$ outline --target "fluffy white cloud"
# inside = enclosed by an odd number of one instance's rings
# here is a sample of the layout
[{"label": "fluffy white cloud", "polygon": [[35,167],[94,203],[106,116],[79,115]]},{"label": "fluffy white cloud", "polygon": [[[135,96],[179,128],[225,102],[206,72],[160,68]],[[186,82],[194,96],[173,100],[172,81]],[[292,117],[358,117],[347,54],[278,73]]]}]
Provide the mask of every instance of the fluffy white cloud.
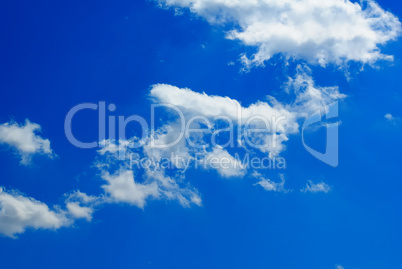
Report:
[{"label": "fluffy white cloud", "polygon": [[29,229],[41,229],[56,230],[62,227],[68,227],[74,224],[77,219],[85,219],[91,221],[95,206],[104,202],[103,196],[90,196],[79,191],[76,191],[66,196],[65,203],[65,210],[60,206],[55,206],[51,208],[46,204],[31,197],[28,197],[16,191],[7,191],[0,187],[0,234],[13,238]]},{"label": "fluffy white cloud", "polygon": [[[105,193],[98,196],[91,196],[81,192],[77,191],[65,195],[65,209],[58,205],[51,208],[44,203],[16,192],[7,192],[0,187],[0,234],[13,238],[29,229],[45,229],[56,230],[62,227],[67,227],[72,226],[77,219],[84,219],[88,221],[92,221],[92,216],[97,206],[112,203],[126,203],[141,208],[145,207],[147,200],[152,199],[160,199],[177,200],[184,207],[189,207],[193,204],[200,206],[203,204],[201,198],[195,189],[188,187],[181,187],[176,180],[164,174],[164,170],[155,170],[145,169],[145,183],[140,183],[135,181],[133,171],[122,168],[113,174],[103,171],[102,177],[106,184],[102,185]],[[117,158],[118,154],[113,157]]]},{"label": "fluffy white cloud", "polygon": [[314,193],[318,193],[320,192],[327,193],[331,191],[331,187],[325,183],[324,182],[314,183],[310,180],[307,183],[305,188],[300,191],[303,192],[308,193],[306,192]]},{"label": "fluffy white cloud", "polygon": [[[112,148],[116,147],[122,149],[123,152],[113,151],[109,151],[105,154],[99,150],[100,158],[96,164],[102,174],[102,179],[108,183],[102,186],[105,191],[106,196],[100,200],[103,203],[127,203],[141,208],[145,207],[147,200],[153,199],[155,200],[159,199],[176,200],[184,207],[189,207],[193,204],[200,206],[203,204],[197,191],[189,185],[183,186],[180,184],[183,179],[185,170],[188,168],[188,163],[185,164],[180,161],[184,161],[188,156],[186,151],[184,157],[175,155],[179,160],[174,161],[168,153],[170,151],[169,147],[160,149],[153,149],[149,156],[150,145],[146,144],[142,152],[137,152],[129,147],[119,147],[119,141],[107,143],[109,148],[112,143]],[[143,175],[138,179],[144,181],[141,183],[135,180],[134,171]],[[176,171],[171,176],[167,175],[167,171],[171,172]],[[108,171],[114,171],[112,174]]]},{"label": "fluffy white cloud", "polygon": [[104,196],[90,196],[86,194],[79,191],[76,191],[66,196],[67,197],[65,201],[67,210],[66,214],[68,214],[71,219],[86,219],[87,221],[91,221],[94,210],[96,206],[104,202]]},{"label": "fluffy white cloud", "polygon": [[[155,104],[165,108],[165,114],[172,114],[172,120],[163,123],[160,127],[146,135],[145,139],[134,137],[118,141],[103,141],[96,164],[107,184],[102,186],[106,196],[104,203],[112,202],[127,203],[143,209],[148,200],[156,199],[177,200],[182,206],[203,205],[198,191],[185,181],[187,169],[191,168],[217,171],[220,176],[226,178],[245,176],[250,168],[248,163],[243,163],[245,153],[250,158],[258,156],[273,158],[285,149],[285,143],[291,134],[299,133],[298,121],[325,107],[330,103],[346,96],[339,93],[338,87],[318,87],[311,77],[310,70],[305,66],[299,66],[295,77],[289,78],[283,89],[289,94],[289,102],[281,103],[269,95],[266,101],[259,101],[247,107],[243,107],[238,101],[228,97],[214,96],[165,84],[159,84],[152,86],[150,94]],[[284,176],[279,183],[268,179],[257,173],[253,175],[261,180],[257,184],[269,191],[286,192]],[[86,216],[84,211],[69,205],[70,211],[74,211],[76,216]],[[223,140],[229,137],[229,142],[224,145],[217,143],[218,136],[223,133]],[[130,147],[140,141],[141,148]]]},{"label": "fluffy white cloud", "polygon": [[45,204],[32,198],[24,196],[15,192],[7,192],[0,187],[0,233],[9,237],[14,237],[18,234],[23,233],[27,228],[40,229],[57,229],[63,226],[68,226],[72,224],[71,220],[67,218],[66,213],[59,209],[51,209]]},{"label": "fluffy white cloud", "polygon": [[279,175],[281,180],[281,182],[275,182],[269,179],[263,177],[260,173],[254,171],[253,176],[259,179],[260,181],[253,185],[258,185],[262,187],[267,191],[279,192],[286,193],[290,192],[292,190],[289,190],[284,187],[285,181],[284,175]]},{"label": "fluffy white cloud", "polygon": [[84,218],[88,221],[90,221],[92,220],[93,208],[84,206],[82,206],[77,202],[70,202],[66,204],[67,210],[76,218]]},{"label": "fluffy white cloud", "polygon": [[[182,89],[171,85],[163,84],[158,84],[153,86],[150,93],[151,97],[159,104],[166,104],[177,107],[181,112],[174,111],[170,108],[167,109],[187,120],[196,117],[205,117],[211,122],[226,118],[233,124],[244,128],[243,136],[238,138],[241,144],[258,146],[259,150],[272,156],[280,154],[285,148],[284,142],[286,142],[290,134],[294,134],[299,132],[299,127],[298,120],[306,117],[319,110],[323,110],[328,105],[337,100],[343,99],[347,96],[340,93],[338,87],[318,87],[311,76],[311,71],[307,66],[298,65],[295,77],[289,77],[287,82],[284,86],[284,90],[289,94],[291,101],[287,103],[281,103],[271,96],[267,96],[267,101],[259,101],[247,107],[243,107],[238,101],[228,97],[214,96],[196,92],[186,88]],[[258,129],[260,128],[267,130],[266,134],[250,132],[249,129]],[[180,133],[180,128],[176,126],[175,129],[176,138]],[[180,147],[183,149],[184,145]]]},{"label": "fluffy white cloud", "polygon": [[242,125],[248,123],[259,116],[263,117],[271,122],[273,119],[277,119],[281,117],[285,117],[287,121],[280,121],[277,125],[278,131],[290,131],[288,132],[296,131],[298,127],[297,123],[295,123],[296,115],[281,104],[276,101],[273,97],[268,97],[271,104],[267,102],[257,102],[247,107],[242,107],[238,101],[228,97],[212,96],[202,93],[195,92],[187,88],[182,89],[171,85],[163,84],[157,84],[152,87],[150,94],[156,99],[158,103],[171,105],[179,107],[186,116],[203,116],[208,118],[212,118],[222,116],[227,116],[238,124]]},{"label": "fluffy white cloud", "polygon": [[175,7],[188,8],[194,13],[206,19],[212,24],[233,24],[233,29],[227,33],[227,38],[242,41],[245,45],[257,48],[257,52],[250,57],[243,55],[241,59],[247,68],[257,65],[261,65],[276,54],[281,53],[287,58],[304,59],[311,63],[324,66],[330,63],[342,65],[350,61],[372,64],[379,60],[392,60],[392,56],[382,54],[379,47],[396,38],[400,33],[401,25],[397,17],[391,13],[382,9],[377,3],[371,0],[354,3],[348,0],[327,0],[323,1],[311,0],[158,0],[162,5]]},{"label": "fluffy white cloud", "polygon": [[28,164],[33,154],[44,154],[50,157],[54,156],[53,155],[52,150],[50,146],[50,142],[48,139],[44,139],[37,134],[41,129],[40,125],[33,123],[26,119],[25,125],[21,125],[15,122],[4,123],[0,125],[0,143],[8,145],[16,149],[21,157],[21,164]]},{"label": "fluffy white cloud", "polygon": [[287,141],[287,134],[297,133],[299,126],[297,122],[298,117],[298,113],[288,106],[278,102],[272,97],[268,96],[268,101],[264,102],[260,101],[247,107],[243,107],[238,101],[228,97],[212,96],[202,93],[195,92],[187,88],[182,89],[171,85],[163,84],[157,84],[152,87],[150,94],[158,103],[172,105],[180,109],[181,116],[185,119],[197,117],[204,117],[213,122],[220,120],[228,121],[232,124],[250,129],[262,128],[271,132],[261,137],[252,132],[248,132],[248,136],[239,137],[240,140],[244,139],[248,139],[245,144],[264,144],[265,146],[259,149],[264,152],[269,152],[273,155],[279,154],[284,148],[282,142]]},{"label": "fluffy white cloud", "polygon": [[154,182],[147,184],[143,184],[136,182],[135,183],[133,171],[129,170],[122,170],[113,175],[108,174],[110,173],[106,173],[101,177],[108,183],[102,186],[108,196],[115,202],[123,202],[127,203],[143,208],[146,203],[146,198],[158,198],[160,194],[159,192],[158,185]]}]

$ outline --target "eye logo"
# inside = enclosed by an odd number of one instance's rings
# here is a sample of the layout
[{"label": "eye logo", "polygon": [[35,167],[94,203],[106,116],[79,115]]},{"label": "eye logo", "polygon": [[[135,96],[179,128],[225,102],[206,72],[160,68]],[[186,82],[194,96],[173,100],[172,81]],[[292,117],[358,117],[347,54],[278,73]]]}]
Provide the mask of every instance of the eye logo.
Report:
[{"label": "eye logo", "polygon": [[[324,114],[326,120],[333,119],[338,117],[339,111],[338,102],[335,102],[317,111],[307,118],[303,125],[302,130],[302,141],[304,146],[306,150],[316,158],[321,161],[333,167],[337,167],[339,163],[339,123],[324,123],[323,118]],[[310,147],[305,143],[304,136],[304,131],[307,127],[317,123],[320,123],[327,128],[326,149],[325,153],[322,153]]]}]

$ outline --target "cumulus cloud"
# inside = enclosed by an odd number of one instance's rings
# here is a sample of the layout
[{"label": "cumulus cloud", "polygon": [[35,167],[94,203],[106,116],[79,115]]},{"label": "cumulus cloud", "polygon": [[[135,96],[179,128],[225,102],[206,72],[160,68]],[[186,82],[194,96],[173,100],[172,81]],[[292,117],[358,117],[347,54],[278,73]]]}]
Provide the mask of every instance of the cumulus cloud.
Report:
[{"label": "cumulus cloud", "polygon": [[[107,196],[111,201],[131,204],[140,208],[144,208],[147,200],[157,199],[176,200],[184,207],[189,207],[192,205],[202,206],[202,201],[197,190],[188,184],[184,184],[185,172],[189,167],[190,163],[194,161],[194,153],[188,146],[184,138],[179,139],[181,131],[181,127],[174,121],[164,125],[148,135],[147,139],[144,140],[141,149],[132,149],[133,141],[137,141],[140,139],[134,136],[128,140],[108,141],[105,145],[109,150],[99,150],[99,158],[97,162],[97,167],[101,170],[102,178],[108,183],[102,186]],[[134,172],[143,176],[135,176]]]},{"label": "cumulus cloud", "polygon": [[[242,106],[238,101],[228,97],[210,95],[193,91],[187,88],[179,88],[175,86],[164,84],[157,84],[152,87],[150,94],[153,99],[158,103],[172,105],[180,109],[180,116],[185,119],[193,116],[204,117],[213,122],[223,119],[228,119],[234,124],[249,129],[262,128],[268,130],[265,134],[249,132],[245,135],[238,138],[242,144],[252,144],[260,150],[273,156],[280,154],[285,148],[284,143],[289,139],[289,135],[299,133],[299,127],[298,120],[306,117],[330,104],[335,101],[346,98],[346,95],[340,93],[338,86],[328,87],[321,87],[316,85],[311,75],[311,70],[307,67],[303,65],[298,65],[295,77],[289,77],[283,88],[289,95],[291,101],[287,103],[281,103],[271,96],[267,96],[267,100],[263,101],[259,101],[246,107]],[[180,129],[176,131],[180,134]]]},{"label": "cumulus cloud", "polygon": [[[138,207],[142,209],[144,208],[148,200],[156,199],[176,200],[184,207],[189,207],[192,205],[202,206],[202,200],[196,189],[189,186],[182,186],[179,181],[179,178],[174,178],[167,175],[165,170],[161,168],[149,167],[144,169],[143,183],[136,180],[134,175],[134,171],[128,168],[130,159],[120,160],[118,151],[113,151],[99,152],[99,156],[103,159],[99,162],[109,163],[105,166],[99,166],[102,172],[101,176],[105,183],[101,186],[104,192],[96,196],[86,194],[80,191],[75,191],[65,195],[64,206],[58,205],[51,208],[46,204],[31,197],[26,196],[15,191],[6,191],[0,187],[0,234],[8,237],[15,238],[29,229],[39,229],[56,230],[62,227],[70,227],[79,219],[83,219],[90,222],[96,209],[100,206],[107,204],[118,203],[124,203]],[[112,174],[107,171],[113,167],[120,168]]]},{"label": "cumulus cloud", "polygon": [[227,97],[215,96],[211,96],[204,93],[199,93],[186,88],[182,89],[175,86],[164,84],[158,84],[153,86],[150,93],[159,103],[172,105],[184,109],[181,111],[190,115],[203,116],[209,118],[221,116],[226,116],[242,125],[250,122],[250,120],[255,119],[260,116],[270,120],[286,117],[288,120],[278,122],[277,131],[283,131],[287,130],[291,132],[296,130],[298,126],[294,121],[296,116],[284,106],[277,102],[274,98],[270,97],[271,105],[267,102],[257,102],[247,107],[242,107],[238,101]]},{"label": "cumulus cloud", "polygon": [[66,204],[67,210],[76,218],[84,218],[88,221],[90,221],[92,220],[93,208],[89,207],[82,206],[77,202],[70,202]]},{"label": "cumulus cloud", "polygon": [[79,191],[76,191],[65,196],[65,207],[58,205],[51,208],[46,204],[31,197],[29,197],[16,191],[7,191],[0,186],[0,234],[8,237],[15,238],[29,229],[39,230],[38,229],[56,230],[62,227],[70,227],[79,219],[85,219],[90,222],[96,205],[102,204],[104,200],[102,196],[90,196]]},{"label": "cumulus cloud", "polygon": [[[290,135],[299,133],[299,121],[334,101],[347,97],[340,93],[338,87],[320,87],[315,84],[308,67],[300,65],[294,77],[290,77],[283,87],[289,96],[289,102],[283,103],[268,95],[266,100],[256,102],[246,107],[241,105],[239,101],[228,97],[210,95],[166,84],[159,84],[151,86],[150,95],[155,105],[163,108],[164,115],[169,114],[169,120],[162,122],[161,126],[146,133],[144,138],[135,137],[119,140],[106,140],[101,143],[102,148],[98,152],[96,164],[105,183],[102,187],[105,195],[102,203],[126,203],[143,209],[149,200],[176,200],[183,206],[202,205],[202,199],[198,192],[186,179],[187,169],[215,170],[223,178],[245,177],[251,169],[247,161],[254,157],[266,158],[271,161],[285,150],[285,144]],[[253,176],[259,178],[258,185],[269,191],[285,193],[289,191],[284,187],[285,181],[284,176],[279,183],[266,178],[255,172]],[[88,209],[77,208],[75,204],[70,204],[68,209],[77,216],[85,217]],[[220,144],[219,139],[226,141]],[[252,170],[258,169],[252,166]]]},{"label": "cumulus cloud", "polygon": [[159,192],[158,185],[154,182],[147,184],[143,184],[136,182],[135,183],[133,171],[129,170],[124,171],[120,171],[113,175],[106,173],[101,177],[108,183],[102,186],[106,193],[113,201],[118,202],[123,202],[134,205],[140,208],[144,208],[145,203],[147,198],[158,198],[160,194]]},{"label": "cumulus cloud", "polygon": [[[98,151],[100,155],[96,165],[100,169],[102,179],[107,183],[102,186],[106,194],[101,203],[126,203],[143,209],[148,200],[158,200],[162,199],[171,200],[176,200],[184,207],[189,207],[192,205],[202,206],[202,202],[197,190],[188,185],[182,184],[184,173],[188,166],[179,161],[175,161],[174,158],[179,158],[184,161],[188,156],[188,152],[184,152],[185,156],[167,154],[172,150],[169,147],[150,150],[149,142],[145,144],[142,152],[131,149],[129,146],[119,146],[119,141],[108,142],[108,147],[113,144],[112,148],[116,147],[123,151],[109,151],[105,154],[102,154],[102,150]],[[142,177],[136,177],[134,173],[142,174]],[[128,141],[122,141],[123,145]]]},{"label": "cumulus cloud", "polygon": [[[32,198],[17,193],[0,191],[0,233],[12,237],[30,228],[37,229],[57,229],[61,227],[70,226],[78,219],[92,220],[92,216],[97,206],[110,203],[124,203],[144,208],[149,200],[177,200],[183,207],[202,206],[202,201],[200,193],[186,181],[186,171],[191,167],[208,170],[215,169],[222,178],[242,177],[247,174],[249,168],[233,156],[226,147],[231,146],[231,152],[238,150],[255,155],[268,155],[273,158],[285,149],[285,143],[291,134],[299,132],[299,120],[322,108],[331,102],[344,98],[337,87],[322,87],[315,85],[308,68],[304,66],[299,66],[296,75],[288,80],[284,87],[291,100],[284,104],[269,96],[265,101],[259,101],[247,107],[242,106],[237,100],[228,97],[214,96],[164,84],[153,85],[150,94],[156,104],[168,104],[179,108],[181,114],[177,119],[166,122],[160,127],[147,134],[144,140],[134,137],[116,141],[106,140],[101,143],[103,147],[98,152],[98,159],[95,164],[104,183],[101,188],[105,191],[96,197],[77,191],[66,196],[64,209],[59,206],[52,209],[45,204]],[[35,153],[52,154],[49,141],[42,138],[35,133],[40,130],[40,126],[27,121],[24,126],[13,123],[2,124],[0,128],[0,137],[2,142],[13,146],[25,157]],[[233,129],[234,125],[243,129],[236,138],[237,146],[230,143],[225,146],[203,139],[223,133],[220,124],[221,120],[233,122],[229,129]],[[268,191],[287,193],[284,176],[280,174],[280,181],[274,181],[255,172],[251,175],[260,180],[255,184]],[[258,148],[259,153],[251,147],[246,147],[248,127],[268,129],[267,133],[252,135],[248,137],[253,143],[267,145],[265,148]],[[203,125],[210,132],[189,134],[183,131],[181,121],[182,117],[187,123],[194,118],[198,119],[186,127],[199,128]],[[315,184],[310,181],[303,192],[327,192],[331,189],[324,183]],[[139,148],[131,146],[141,144]]]},{"label": "cumulus cloud", "polygon": [[332,188],[324,182],[314,183],[310,180],[307,183],[305,188],[301,189],[301,192],[307,193],[308,192],[313,193],[317,193],[321,192],[326,193],[330,192]]},{"label": "cumulus cloud", "polygon": [[227,32],[227,39],[240,40],[244,45],[256,48],[256,53],[250,56],[243,54],[241,59],[247,68],[260,65],[275,55],[280,54],[287,58],[302,59],[314,64],[324,66],[328,64],[343,65],[350,61],[359,62],[365,64],[372,64],[379,60],[392,60],[393,56],[381,54],[380,47],[399,36],[401,29],[401,23],[395,15],[383,9],[374,1],[352,2],[348,0],[328,0],[324,1],[306,0],[244,0],[240,1],[220,0],[158,0],[161,5],[176,8],[187,8],[199,16],[204,18],[211,24],[233,25],[233,29]]},{"label": "cumulus cloud", "polygon": [[7,192],[0,187],[0,233],[9,237],[14,237],[18,234],[23,233],[27,228],[38,229],[50,229],[55,230],[61,227],[71,225],[72,221],[66,216],[65,212],[57,208],[51,209],[45,204],[34,199],[15,192]]},{"label": "cumulus cloud", "polygon": [[91,221],[94,210],[96,206],[104,202],[104,196],[91,196],[78,190],[65,196],[67,197],[65,201],[66,205],[67,213],[71,219],[86,219],[87,221]]},{"label": "cumulus cloud", "polygon": [[49,140],[43,138],[37,134],[41,129],[40,125],[32,123],[28,120],[26,120],[24,125],[15,122],[11,122],[0,124],[0,143],[5,144],[15,149],[21,157],[21,163],[27,165],[30,161],[32,155],[37,154],[43,154],[49,157],[54,156],[51,149]]}]

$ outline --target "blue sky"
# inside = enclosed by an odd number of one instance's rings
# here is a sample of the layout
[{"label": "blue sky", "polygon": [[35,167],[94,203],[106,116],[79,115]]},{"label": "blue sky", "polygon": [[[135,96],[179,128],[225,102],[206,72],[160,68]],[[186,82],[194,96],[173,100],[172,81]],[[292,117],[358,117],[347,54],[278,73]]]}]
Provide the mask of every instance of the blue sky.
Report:
[{"label": "blue sky", "polygon": [[[1,1],[0,6],[0,90],[0,164],[0,258],[1,268],[219,268],[330,268],[343,269],[398,268],[402,266],[400,243],[402,239],[401,182],[402,83],[399,79],[402,69],[400,26],[387,13],[377,16],[395,32],[395,37],[380,28],[353,28],[361,13],[337,17],[337,10],[306,3],[304,7],[328,12],[333,21],[312,20],[334,36],[323,34],[317,36],[333,41],[337,46],[314,44],[315,33],[291,26],[288,39],[259,39],[268,31],[270,20],[260,31],[245,31],[246,26],[253,27],[252,19],[220,1],[161,1],[163,8],[155,1],[70,1],[66,3],[50,1]],[[277,132],[287,137],[282,148],[264,151],[239,148],[205,150],[204,155],[232,156],[249,152],[258,157],[275,156],[286,160],[286,169],[225,169],[175,168],[156,172],[127,167],[127,160],[119,160],[112,152],[100,153],[101,148],[83,149],[71,144],[65,134],[65,118],[70,109],[82,103],[115,104],[116,110],[106,116],[140,116],[150,123],[152,103],[171,103],[183,109],[186,118],[196,115],[208,116],[216,110],[231,113],[225,100],[235,100],[250,114],[270,108],[288,112],[285,129]],[[300,130],[304,120],[315,112],[314,106],[339,100],[339,166],[333,167],[312,156],[303,145]],[[82,141],[96,141],[98,137],[98,116],[96,111],[83,110],[73,118],[73,134]],[[326,128],[318,127],[304,133],[306,142],[310,147],[325,151]],[[398,18],[402,17],[402,5],[396,1],[380,0],[378,5]],[[341,22],[357,37],[352,43],[341,43],[342,27],[337,33],[329,25]],[[163,109],[157,112],[157,127],[175,126],[175,116]],[[162,152],[144,150],[145,156],[175,152],[190,160],[191,147],[182,146]],[[322,100],[304,94],[306,89],[298,84],[298,78],[310,88],[322,93],[329,89],[333,95],[323,95]],[[262,62],[255,61],[248,65],[242,54],[252,60],[259,47],[272,49],[272,56],[262,49]],[[126,138],[140,136],[141,130],[137,123],[127,127]],[[137,183],[134,193],[123,193],[128,187],[118,188],[117,182]],[[382,58],[366,47],[376,44],[382,55],[393,55],[393,60]],[[297,12],[284,13],[291,19],[311,20]],[[244,32],[244,36],[227,38],[233,28]],[[312,38],[299,46],[293,39]],[[278,105],[266,100],[268,95],[277,99]],[[339,4],[339,0],[328,0],[329,5]],[[33,123],[41,127],[41,132],[34,131]],[[264,19],[266,9],[258,7]],[[363,34],[372,29],[370,39]],[[124,175],[131,170],[134,178]],[[254,39],[261,45],[250,45]]]}]

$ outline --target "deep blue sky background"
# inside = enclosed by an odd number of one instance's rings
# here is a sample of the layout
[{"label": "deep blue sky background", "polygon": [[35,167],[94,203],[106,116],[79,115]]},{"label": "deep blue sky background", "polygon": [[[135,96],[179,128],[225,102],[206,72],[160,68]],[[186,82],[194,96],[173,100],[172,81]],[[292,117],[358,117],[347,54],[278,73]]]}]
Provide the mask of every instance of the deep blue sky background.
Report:
[{"label": "deep blue sky background", "polygon": [[[151,201],[144,210],[124,205],[106,205],[96,212],[91,223],[79,222],[72,228],[63,228],[57,231],[28,231],[16,239],[0,238],[0,268],[292,268],[325,269],[340,264],[347,268],[402,268],[402,211],[401,124],[387,122],[383,116],[388,113],[402,118],[402,81],[402,44],[399,40],[388,45],[382,52],[395,55],[395,62],[375,70],[368,67],[347,81],[343,73],[332,68],[313,67],[313,75],[318,85],[325,86],[339,85],[341,92],[350,96],[341,104],[340,149],[340,166],[332,168],[318,161],[304,150],[299,134],[291,138],[284,156],[287,160],[286,187],[298,190],[303,188],[308,180],[324,181],[334,188],[329,194],[306,194],[295,191],[288,194],[270,193],[254,186],[254,179],[224,180],[214,172],[192,171],[186,177],[202,193],[204,207],[184,209],[177,202]],[[285,68],[283,63],[254,69],[248,73],[239,73],[238,55],[249,49],[234,41],[226,40],[221,27],[212,27],[204,21],[186,13],[182,16],[173,16],[173,12],[157,8],[154,3],[145,0],[133,1],[4,1],[0,2],[0,123],[14,119],[21,123],[27,118],[42,126],[43,137],[49,138],[59,158],[55,160],[37,157],[31,166],[21,166],[11,151],[0,148],[0,185],[10,189],[17,189],[49,205],[62,203],[63,194],[76,189],[95,194],[100,191],[101,182],[91,168],[96,154],[94,150],[77,149],[68,142],[64,134],[64,117],[71,107],[83,102],[97,102],[103,100],[117,105],[116,115],[149,115],[150,103],[147,96],[151,84],[164,83],[237,99],[245,106],[271,95],[283,98],[280,86],[293,71],[294,65]],[[96,113],[87,112],[80,115],[74,130],[78,137],[88,141],[96,139],[97,131]],[[402,4],[397,1],[379,1],[380,5],[402,18]],[[320,140],[312,134],[309,141],[319,147]],[[269,177],[276,181],[278,172],[266,171]],[[231,61],[237,62],[234,66],[227,65]]]}]

